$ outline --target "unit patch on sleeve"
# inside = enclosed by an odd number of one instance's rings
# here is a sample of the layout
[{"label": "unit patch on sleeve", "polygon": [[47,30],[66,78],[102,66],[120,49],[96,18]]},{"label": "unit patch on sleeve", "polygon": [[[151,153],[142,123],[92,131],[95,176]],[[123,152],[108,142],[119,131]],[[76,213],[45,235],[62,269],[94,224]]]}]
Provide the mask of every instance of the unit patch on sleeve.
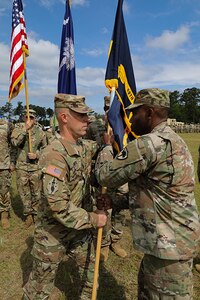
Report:
[{"label": "unit patch on sleeve", "polygon": [[56,178],[55,177],[51,179],[48,183],[47,187],[48,193],[53,195],[53,193],[54,195],[57,190],[58,192],[58,183]]},{"label": "unit patch on sleeve", "polygon": [[120,160],[124,160],[128,158],[128,152],[127,148],[124,148],[116,157],[116,159]]}]

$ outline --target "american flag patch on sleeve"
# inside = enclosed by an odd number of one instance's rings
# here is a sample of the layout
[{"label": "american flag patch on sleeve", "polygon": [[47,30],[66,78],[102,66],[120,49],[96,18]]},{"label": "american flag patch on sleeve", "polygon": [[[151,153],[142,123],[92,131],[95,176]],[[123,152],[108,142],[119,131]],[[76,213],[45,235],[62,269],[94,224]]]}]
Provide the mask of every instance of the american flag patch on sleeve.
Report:
[{"label": "american flag patch on sleeve", "polygon": [[55,177],[60,178],[63,172],[63,171],[62,169],[58,167],[53,165],[49,165],[46,169],[46,173],[50,175]]}]

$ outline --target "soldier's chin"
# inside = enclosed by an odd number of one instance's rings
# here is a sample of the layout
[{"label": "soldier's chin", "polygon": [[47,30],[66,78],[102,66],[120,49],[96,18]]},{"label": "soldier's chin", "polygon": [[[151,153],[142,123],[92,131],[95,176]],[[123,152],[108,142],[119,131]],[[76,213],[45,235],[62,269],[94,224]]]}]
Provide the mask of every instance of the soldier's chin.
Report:
[{"label": "soldier's chin", "polygon": [[82,128],[82,132],[81,130],[82,136],[86,135],[87,131],[87,127]]}]

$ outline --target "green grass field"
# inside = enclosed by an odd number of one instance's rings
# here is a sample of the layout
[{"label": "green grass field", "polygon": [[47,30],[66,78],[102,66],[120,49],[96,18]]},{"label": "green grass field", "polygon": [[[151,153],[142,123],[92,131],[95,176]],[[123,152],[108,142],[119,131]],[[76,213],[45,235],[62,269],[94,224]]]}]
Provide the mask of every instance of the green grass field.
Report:
[{"label": "green grass field", "polygon": [[[20,300],[22,293],[22,286],[27,280],[32,267],[32,259],[30,254],[33,243],[33,232],[34,228],[25,229],[23,221],[21,220],[22,212],[22,205],[18,196],[16,188],[15,178],[13,175],[12,195],[11,226],[9,230],[3,231],[0,227],[0,274],[1,278],[0,291],[0,300]],[[129,212],[125,210],[126,224],[124,227],[124,234],[121,243],[128,253],[128,257],[123,259],[118,257],[110,250],[108,262],[100,265],[100,282],[98,296],[98,300],[137,300],[137,273],[142,254],[134,250],[132,246],[132,239],[130,229],[130,219]],[[77,271],[72,264],[66,260],[60,266],[56,280],[56,286],[61,290],[63,295],[60,299],[77,300],[76,293],[78,282],[74,281],[73,274]],[[188,145],[194,160],[196,171],[197,165],[200,134],[180,134]],[[200,300],[200,275],[194,268],[194,300]],[[195,195],[198,207],[200,211],[200,186],[196,178]],[[200,254],[194,261],[200,263]]]}]

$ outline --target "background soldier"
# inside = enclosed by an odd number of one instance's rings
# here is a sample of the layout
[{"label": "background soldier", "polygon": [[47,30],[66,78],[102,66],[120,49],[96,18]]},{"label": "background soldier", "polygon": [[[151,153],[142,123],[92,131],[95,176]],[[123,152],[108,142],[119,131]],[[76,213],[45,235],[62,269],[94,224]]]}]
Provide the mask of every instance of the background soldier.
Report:
[{"label": "background soldier", "polygon": [[[120,242],[121,238],[123,234],[122,225],[122,221],[119,214],[122,209],[128,208],[128,187],[124,188],[118,189],[111,193],[108,192],[109,196],[111,196],[113,204],[113,208],[108,210],[109,213],[107,225],[104,227],[103,234],[101,252],[100,260],[104,262],[107,261],[110,249],[117,255],[123,258],[127,256],[127,252],[121,247]],[[104,96],[104,107],[105,115],[104,120],[98,119],[90,118],[90,123],[88,127],[87,133],[85,138],[91,140],[96,141],[99,149],[103,146],[103,136],[107,129],[108,124],[107,119],[107,112],[110,106],[110,96]],[[101,191],[101,187],[96,188],[92,188],[94,199],[94,204],[97,196]],[[95,164],[95,159],[92,163]]]},{"label": "background soldier", "polygon": [[[141,90],[136,96],[135,102],[128,107],[132,112],[131,125],[134,132],[141,137],[129,143],[114,159],[112,153],[112,146],[107,146],[99,153],[96,173],[100,184],[114,189],[127,182],[129,186],[129,204],[132,216],[133,238],[135,247],[144,253],[138,277],[138,300],[165,299],[169,300],[180,299],[188,300],[192,299],[192,275],[193,258],[197,253],[200,235],[200,227],[199,218],[194,196],[194,164],[190,153],[185,142],[166,124],[170,103],[168,91],[153,88]],[[111,137],[107,135],[104,143],[111,145]]]},{"label": "background soldier", "polygon": [[[39,156],[42,148],[46,147],[46,136],[41,127],[36,120],[36,112],[30,108],[29,112],[30,116],[29,122],[26,113],[24,119],[24,123],[18,123],[16,124],[11,136],[11,139],[13,146],[17,147],[16,177],[18,191],[23,203],[23,213],[26,218],[25,223],[28,228],[34,221],[34,217],[37,213],[37,208],[38,202],[40,195],[40,184],[41,168],[38,163]],[[30,152],[29,147],[29,142],[28,129],[31,133],[32,152]]]},{"label": "background soldier", "polygon": [[100,227],[105,225],[107,217],[104,211],[100,211],[92,212],[93,206],[90,197],[90,174],[92,157],[96,151],[96,143],[80,139],[85,135],[89,121],[88,113],[92,110],[86,106],[84,97],[76,95],[57,94],[55,97],[55,109],[56,115],[59,125],[61,138],[54,140],[51,145],[47,146],[43,152],[40,161],[43,174],[42,178],[43,182],[42,195],[38,211],[38,220],[36,226],[34,237],[35,242],[32,253],[34,258],[33,265],[33,269],[28,282],[24,289],[24,294],[23,299],[33,299],[38,300],[48,299],[52,292],[54,285],[55,276],[60,262],[66,253],[74,260],[77,265],[81,282],[76,284],[81,299],[87,300],[91,299],[95,258],[94,256],[93,233],[94,227]]},{"label": "background soldier", "polygon": [[[198,151],[199,152],[198,159],[197,172],[198,180],[200,183],[200,145]],[[196,270],[200,273],[200,264],[196,264],[195,266]]]},{"label": "background soldier", "polygon": [[15,153],[16,155],[15,150],[11,145],[11,140],[10,140],[12,129],[13,131],[13,124],[9,122],[2,119],[0,119],[0,154],[1,152],[0,159],[0,207],[1,219],[2,227],[5,229],[9,228],[10,224],[9,223],[9,212],[11,204],[10,192],[9,192],[11,184],[11,174],[10,172],[14,170],[15,166],[15,158],[16,160]]}]

